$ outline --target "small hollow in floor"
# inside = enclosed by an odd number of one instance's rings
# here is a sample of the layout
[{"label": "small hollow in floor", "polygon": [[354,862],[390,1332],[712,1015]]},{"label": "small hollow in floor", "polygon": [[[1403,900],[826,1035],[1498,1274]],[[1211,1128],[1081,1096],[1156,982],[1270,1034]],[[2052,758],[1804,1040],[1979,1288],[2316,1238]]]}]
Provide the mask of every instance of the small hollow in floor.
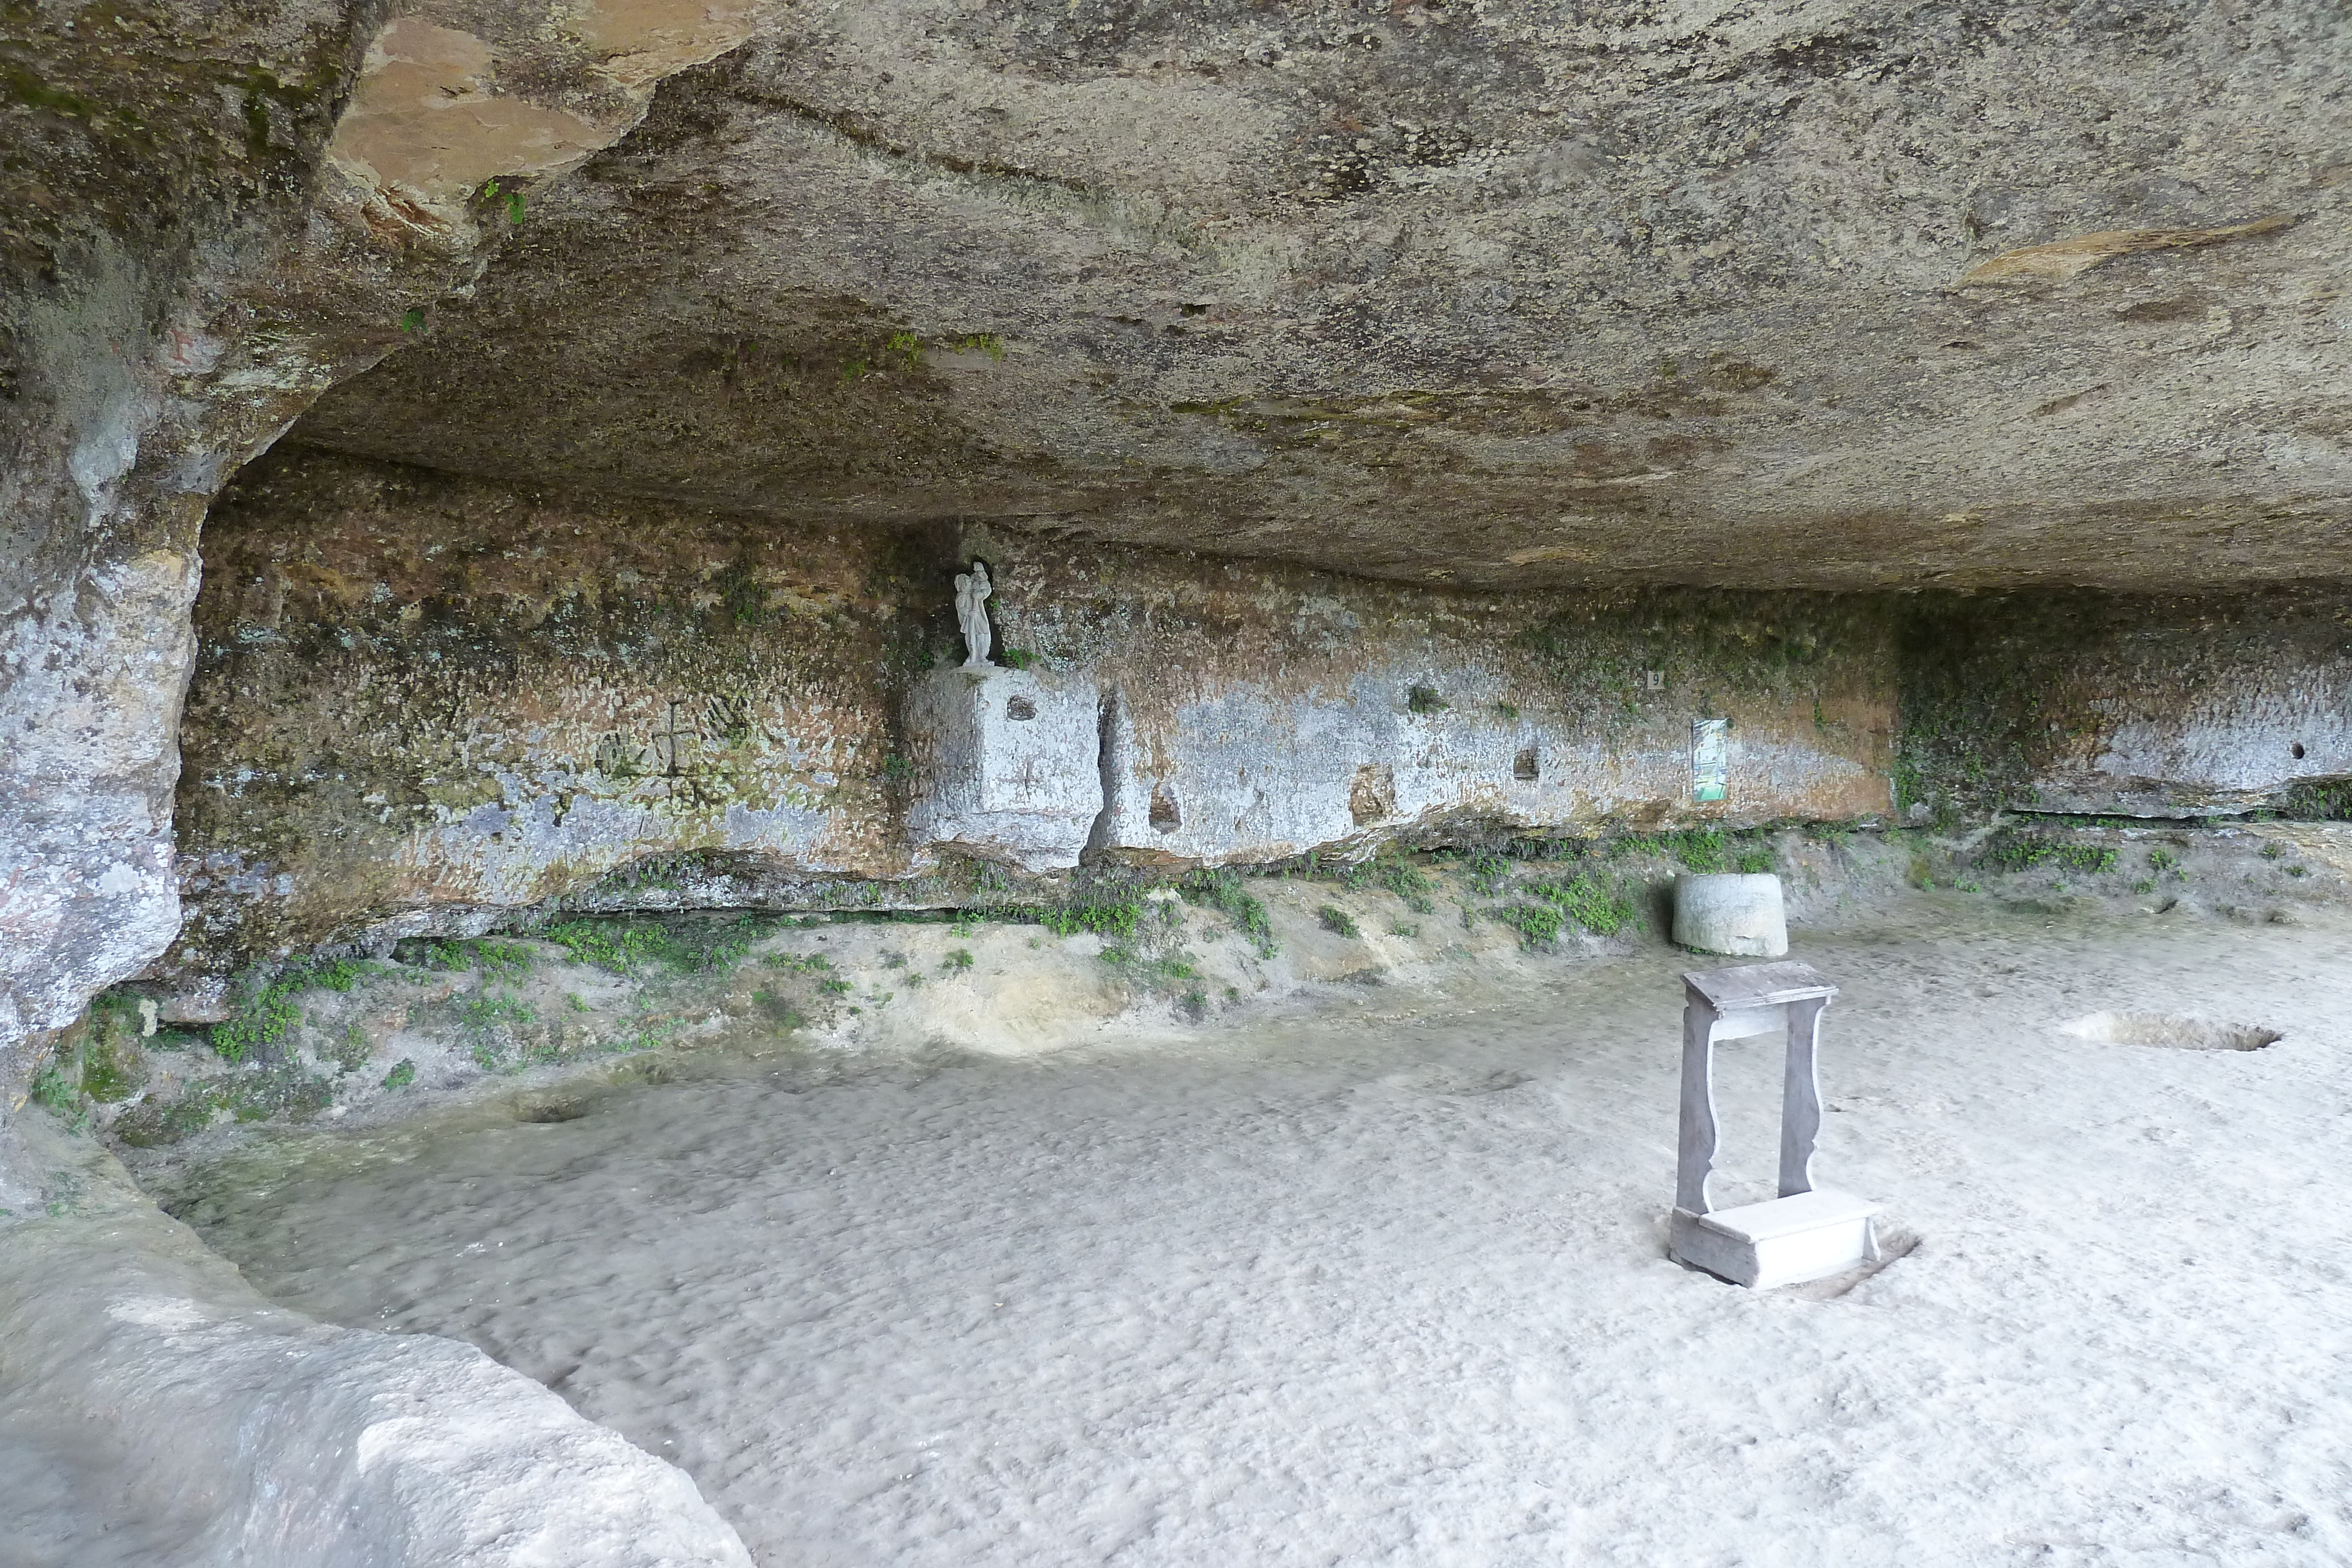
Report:
[{"label": "small hollow in floor", "polygon": [[2189,1017],[2149,1013],[2103,1011],[2086,1015],[2061,1026],[2061,1032],[2078,1039],[2105,1043],[2130,1044],[2209,1051],[2252,1051],[2265,1048],[2284,1038],[2283,1031],[2258,1025],[2216,1021]]}]

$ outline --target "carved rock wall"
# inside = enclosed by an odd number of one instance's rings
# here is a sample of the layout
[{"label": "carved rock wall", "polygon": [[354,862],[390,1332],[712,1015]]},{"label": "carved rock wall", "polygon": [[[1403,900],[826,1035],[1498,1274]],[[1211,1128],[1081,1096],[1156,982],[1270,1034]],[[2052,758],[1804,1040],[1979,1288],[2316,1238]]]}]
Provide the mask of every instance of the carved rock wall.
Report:
[{"label": "carved rock wall", "polygon": [[907,723],[913,767],[909,839],[920,846],[958,845],[989,858],[1003,858],[1029,872],[1076,867],[1102,810],[1103,796],[1097,688],[1082,672],[1052,674],[1002,668],[982,671],[961,666],[930,671],[908,693]]},{"label": "carved rock wall", "polygon": [[[250,963],[317,944],[489,927],[540,906],[942,906],[980,897],[971,862],[1047,874],[1080,860],[1171,867],[1358,851],[1381,839],[1868,817],[1916,802],[2098,811],[2245,810],[2302,783],[2351,776],[2352,601],[2321,589],[2179,600],[2083,594],[1895,599],[1679,589],[1522,594],[1435,589],[990,528],[825,528],[653,501],[541,493],[303,451],[257,465],[210,518],[178,810],[181,887],[192,918],[163,969],[190,998]],[[969,695],[949,584],[975,555],[991,562],[999,672],[983,681],[988,723],[945,724],[933,687]],[[1729,720],[1729,799],[1693,799],[1693,721]]]},{"label": "carved rock wall", "polygon": [[1906,635],[1904,717],[1906,800],[2092,813],[2164,816],[2239,812],[2293,802],[2296,789],[2352,779],[2352,592],[2319,586],[2200,596],[2005,595],[1954,601],[1915,619]]},{"label": "carved rock wall", "polygon": [[184,740],[188,755],[179,805],[181,869],[192,916],[171,963],[206,973],[313,942],[399,910],[513,909],[578,890],[617,868],[686,851],[731,852],[824,877],[901,876],[895,671],[928,659],[927,628],[900,616],[919,570],[942,552],[908,536],[759,524],[657,503],[547,498],[409,470],[311,458],[260,464],[229,493],[206,530],[208,585],[196,612],[201,648]]},{"label": "carved rock wall", "polygon": [[[1004,643],[1052,665],[1085,668],[1106,692],[1106,818],[1096,841],[1110,856],[1139,862],[1261,862],[1456,821],[1563,831],[1707,817],[1749,823],[1782,818],[1839,819],[1885,810],[1894,691],[1892,610],[1879,600],[1690,591],[1604,594],[1485,594],[1403,587],[1322,572],[1126,549],[1065,545],[1000,530],[971,529],[966,542],[999,563]],[[1707,716],[1733,720],[1732,793],[1726,803],[1703,806],[1692,799],[1692,720]]]},{"label": "carved rock wall", "polygon": [[[278,3],[205,10],[139,0],[105,9],[17,6],[8,14],[0,117],[0,1114],[17,1101],[36,1050],[100,988],[134,971],[169,943],[179,920],[170,847],[178,714],[190,667],[198,524],[223,480],[273,441],[322,391],[383,358],[418,304],[468,288],[519,209],[476,188],[478,171],[550,175],[614,141],[637,121],[657,80],[740,42],[747,27],[739,7],[589,6],[587,22],[542,4],[490,9],[486,37],[442,26],[431,5],[389,20],[379,5]],[[414,40],[431,34],[455,77],[421,78]]]},{"label": "carved rock wall", "polygon": [[[1617,596],[1468,594],[1134,549],[1072,545],[1000,529],[833,530],[650,501],[551,495],[302,452],[257,465],[210,520],[177,821],[189,925],[163,967],[201,1011],[205,985],[253,961],[318,943],[475,928],[560,898],[602,906],[744,900],[797,904],[951,904],[972,894],[955,869],[969,855],[1045,873],[1092,852],[1128,862],[1255,862],[1469,823],[1588,832],[1614,822],[1849,817],[1886,809],[1895,643],[1891,613],[1879,601],[1669,591]],[[923,693],[968,695],[949,587],[953,570],[976,552],[992,562],[999,658],[1030,664],[985,677],[986,723],[947,724]],[[1733,793],[1721,806],[1690,800],[1690,720],[1702,715],[1733,719]]]}]

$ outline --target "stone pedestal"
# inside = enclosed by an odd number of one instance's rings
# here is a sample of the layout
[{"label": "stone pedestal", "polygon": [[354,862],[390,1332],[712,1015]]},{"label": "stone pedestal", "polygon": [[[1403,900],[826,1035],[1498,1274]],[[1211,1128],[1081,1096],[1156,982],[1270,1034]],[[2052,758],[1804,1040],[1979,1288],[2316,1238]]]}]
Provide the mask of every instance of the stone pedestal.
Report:
[{"label": "stone pedestal", "polygon": [[1097,690],[1092,682],[1080,676],[992,667],[933,670],[919,681],[909,698],[906,725],[918,778],[908,829],[916,844],[962,846],[1011,861],[1032,872],[1073,868],[1102,807]]},{"label": "stone pedestal", "polygon": [[[1735,1283],[1760,1289],[1812,1280],[1877,1260],[1876,1204],[1813,1184],[1811,1167],[1822,1112],[1816,1068],[1821,1014],[1836,994],[1836,988],[1802,963],[1786,962],[1686,974],[1676,1196],[1668,1247],[1671,1257]],[[1718,1040],[1748,1036],[1783,1029],[1787,1039],[1778,1191],[1774,1199],[1719,1210],[1712,1208],[1709,1187],[1717,1150],[1717,1130],[1712,1078],[1715,1045]]]},{"label": "stone pedestal", "polygon": [[1789,952],[1781,885],[1776,874],[1708,873],[1682,875],[1675,880],[1673,938],[1677,945],[1701,952],[1743,956],[1779,957]]}]

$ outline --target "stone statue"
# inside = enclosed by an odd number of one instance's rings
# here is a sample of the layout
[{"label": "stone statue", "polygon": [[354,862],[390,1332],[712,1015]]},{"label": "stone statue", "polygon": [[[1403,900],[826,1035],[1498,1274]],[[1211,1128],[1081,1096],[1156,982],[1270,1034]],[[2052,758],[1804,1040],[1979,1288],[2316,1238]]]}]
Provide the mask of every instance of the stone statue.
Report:
[{"label": "stone statue", "polygon": [[993,591],[984,563],[975,560],[969,574],[960,574],[954,579],[958,616],[969,654],[963,667],[970,669],[992,668],[990,654],[993,640],[984,603]]}]

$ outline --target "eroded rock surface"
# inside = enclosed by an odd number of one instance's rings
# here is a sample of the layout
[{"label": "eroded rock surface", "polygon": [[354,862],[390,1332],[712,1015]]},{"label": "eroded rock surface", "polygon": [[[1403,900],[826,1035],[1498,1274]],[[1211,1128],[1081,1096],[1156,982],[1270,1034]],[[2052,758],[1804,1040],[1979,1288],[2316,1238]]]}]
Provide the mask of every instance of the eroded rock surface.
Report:
[{"label": "eroded rock surface", "polygon": [[394,1563],[491,1568],[558,1562],[587,1568],[749,1568],[744,1546],[684,1474],[575,1413],[548,1389],[455,1339],[331,1327],[265,1302],[226,1262],[151,1204],[103,1149],[31,1117],[0,1134],[0,1452],[8,1459],[8,1559],[38,1568],[204,1568],[228,1561],[265,1568],[355,1568]]},{"label": "eroded rock surface", "polygon": [[[1612,583],[1860,589],[2077,584],[2171,590],[2340,576],[2347,501],[2346,17],[2321,4],[2137,9],[2091,0],[1992,11],[1869,4],[1748,13],[1685,0],[1658,7],[972,3],[782,5],[736,0],[358,9],[290,3],[194,18],[164,3],[10,12],[0,256],[5,598],[0,604],[2,933],[8,938],[0,1040],[42,1036],[163,947],[177,924],[170,814],[201,517],[224,478],[275,441],[484,479],[515,495],[614,496],[842,538],[883,526],[1265,558],[1438,587],[1521,591]],[[1385,821],[1409,790],[1375,758],[1303,784],[1298,825],[1218,831],[1256,842],[1307,842],[1324,816]],[[1108,814],[1182,855],[1221,853],[1157,758]],[[906,852],[826,815],[839,866]],[[500,849],[493,907],[556,862]]]},{"label": "eroded rock surface", "polygon": [[[500,11],[495,41],[372,8],[295,3],[195,16],[167,4],[95,8],[16,6],[5,19],[6,159],[0,161],[0,1106],[17,1099],[28,1058],[5,1047],[62,1028],[95,990],[158,954],[178,926],[170,819],[179,706],[189,672],[199,523],[215,491],[319,394],[400,343],[416,304],[468,286],[518,209],[471,182],[479,165],[534,175],[565,169],[633,126],[658,78],[740,39],[740,12],[695,9],[684,28],[658,4],[615,15],[602,45],[545,5]],[[426,54],[463,81],[404,77]]]},{"label": "eroded rock surface", "polygon": [[965,4],[903,1],[767,9],[744,47],[665,84],[645,125],[545,197],[473,298],[436,311],[426,340],[327,398],[296,439],[510,480],[592,485],[820,521],[1026,517],[1104,538],[1299,559],[1348,571],[1483,585],[1640,579],[1832,587],[2048,582],[2145,588],[2340,574],[2352,471],[2347,446],[2347,19],[2322,5],[1797,5],[1754,13],[1717,5]]},{"label": "eroded rock surface", "polygon": [[[983,528],[829,528],[582,493],[534,496],[480,481],[310,454],[257,465],[212,517],[178,823],[189,924],[164,972],[190,985],[311,945],[480,929],[530,906],[658,907],[686,899],[789,907],[933,907],[979,899],[977,878],[1066,872],[1081,858],[1137,865],[1255,864],[1447,829],[1600,832],[1613,826],[1851,818],[1888,811],[1896,678],[1892,607],[1873,600],[1707,591],[1481,594]],[[953,571],[978,554],[994,563],[997,672],[966,672],[949,591]],[[1692,801],[1692,723],[1703,716],[1734,721],[1730,799]]]}]

